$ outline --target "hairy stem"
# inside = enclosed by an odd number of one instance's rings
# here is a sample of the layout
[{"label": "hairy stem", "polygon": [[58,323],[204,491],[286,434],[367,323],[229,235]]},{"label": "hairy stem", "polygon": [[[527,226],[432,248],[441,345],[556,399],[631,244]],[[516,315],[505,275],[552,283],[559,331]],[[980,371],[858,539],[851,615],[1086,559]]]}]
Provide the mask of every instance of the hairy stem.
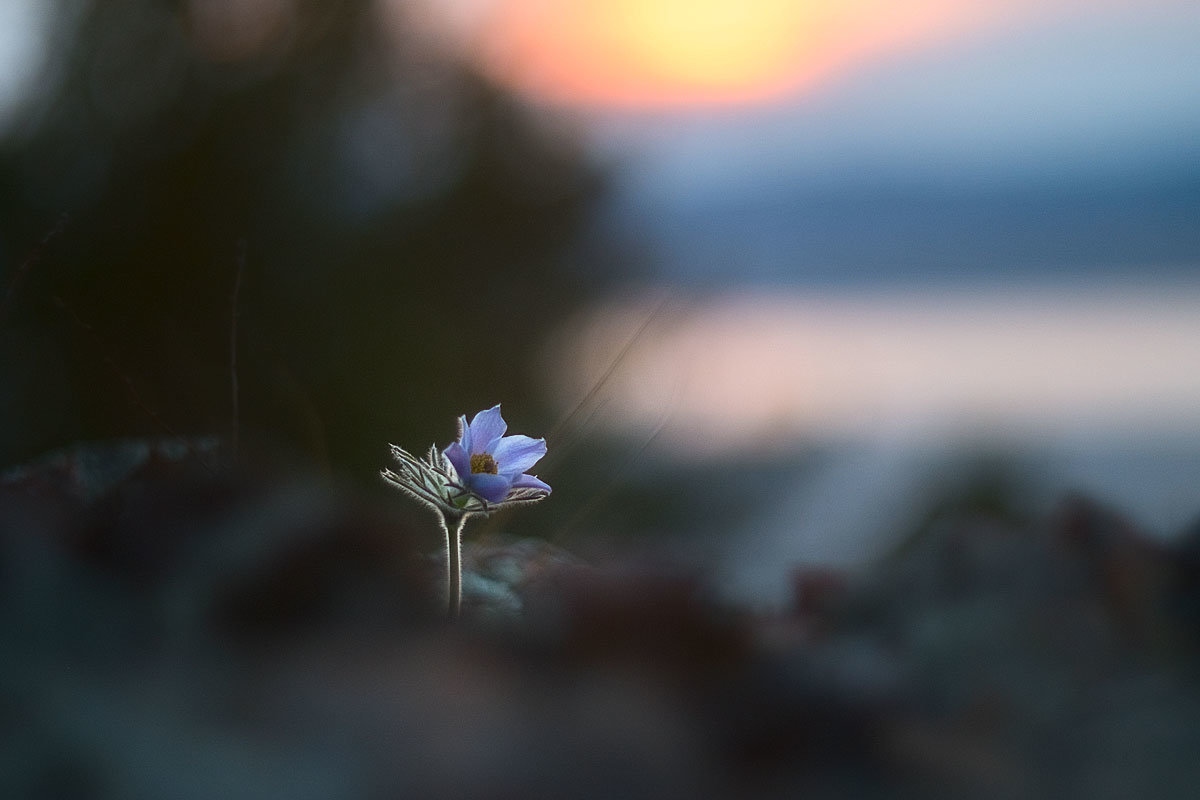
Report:
[{"label": "hairy stem", "polygon": [[446,540],[448,617],[452,622],[460,617],[462,592],[462,557],[461,553],[462,533],[467,515],[462,513],[454,514],[444,512],[442,521]]}]

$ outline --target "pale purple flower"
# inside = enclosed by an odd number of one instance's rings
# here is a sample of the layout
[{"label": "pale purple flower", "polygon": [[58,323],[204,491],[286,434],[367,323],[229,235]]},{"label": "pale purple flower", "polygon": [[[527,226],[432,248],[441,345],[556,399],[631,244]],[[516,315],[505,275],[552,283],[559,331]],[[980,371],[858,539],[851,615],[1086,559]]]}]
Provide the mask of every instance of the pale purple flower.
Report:
[{"label": "pale purple flower", "polygon": [[459,438],[444,449],[443,454],[453,467],[464,487],[489,503],[501,503],[515,490],[537,490],[549,494],[551,487],[533,475],[525,473],[548,452],[545,440],[521,435],[505,436],[507,426],[498,405],[478,413],[469,423],[464,415],[459,420]]},{"label": "pale purple flower", "polygon": [[398,446],[390,445],[398,469],[382,469],[381,474],[385,481],[434,510],[439,517],[446,541],[446,583],[449,618],[456,619],[460,613],[462,590],[462,557],[461,540],[464,526],[469,516],[486,516],[496,509],[534,503],[546,498],[552,489],[548,484],[525,472],[544,456],[547,448],[544,439],[533,439],[524,435],[505,436],[507,426],[497,405],[479,413],[468,423],[465,416],[459,418],[459,438],[440,453],[434,445],[423,459]]}]

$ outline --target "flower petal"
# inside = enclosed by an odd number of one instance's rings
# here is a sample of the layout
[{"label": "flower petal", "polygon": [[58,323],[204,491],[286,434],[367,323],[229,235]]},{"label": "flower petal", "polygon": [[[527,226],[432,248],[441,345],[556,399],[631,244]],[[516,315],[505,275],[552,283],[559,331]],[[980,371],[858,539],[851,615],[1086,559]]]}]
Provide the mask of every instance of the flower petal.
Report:
[{"label": "flower petal", "polygon": [[472,440],[470,427],[467,420],[466,416],[462,415],[458,419],[459,430],[458,439],[462,446],[465,452],[469,454]]},{"label": "flower petal", "polygon": [[470,448],[466,451],[471,454],[490,452],[494,443],[502,437],[508,428],[501,415],[500,405],[498,404],[490,409],[477,413],[470,424]]},{"label": "flower petal", "polygon": [[521,473],[530,468],[547,453],[547,448],[545,440],[540,438],[536,439],[522,435],[504,436],[495,446],[492,453],[500,471],[510,474]]},{"label": "flower petal", "polygon": [[460,481],[465,481],[470,474],[470,462],[468,453],[462,443],[454,442],[449,445],[443,452],[446,457],[451,463],[458,475]]},{"label": "flower petal", "polygon": [[512,481],[510,477],[503,475],[484,473],[471,474],[469,484],[472,491],[489,502],[497,503],[503,500],[508,494],[512,487]]},{"label": "flower petal", "polygon": [[552,491],[550,486],[535,476],[526,474],[519,476],[513,481],[512,488],[517,489],[530,488],[543,490],[547,492]]}]

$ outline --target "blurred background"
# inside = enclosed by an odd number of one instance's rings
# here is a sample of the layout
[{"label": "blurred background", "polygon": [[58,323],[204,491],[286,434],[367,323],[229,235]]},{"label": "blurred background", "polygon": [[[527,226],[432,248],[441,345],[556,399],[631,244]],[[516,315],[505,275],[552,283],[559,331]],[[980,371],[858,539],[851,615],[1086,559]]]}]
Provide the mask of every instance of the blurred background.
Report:
[{"label": "blurred background", "polygon": [[801,562],[862,563],[885,546],[873,534],[901,529],[967,483],[1001,481],[1024,511],[1037,512],[1068,488],[1100,494],[1163,536],[1177,531],[1200,510],[1200,224],[1200,10],[1183,0],[1028,3],[858,0],[833,7],[793,0],[650,2],[503,0],[228,0],[94,3],[9,0],[0,11],[0,261],[4,339],[0,463],[12,466],[75,442],[137,436],[229,437],[372,490],[389,440],[416,449],[453,437],[452,417],[503,401],[514,430],[551,438],[542,475],[560,490],[526,525],[538,535],[675,536],[735,594],[767,601],[784,588],[771,565]]},{"label": "blurred background", "polygon": [[[1196,782],[1200,453],[1200,6],[1190,0],[227,0],[3,0],[0,4],[0,415],[0,650],[21,655],[0,666],[0,776],[27,797],[561,797],[792,796],[1189,797]],[[469,528],[466,633],[437,629],[440,535],[425,511],[381,485],[390,441],[417,452],[455,437],[454,419],[501,402],[512,432],[548,437],[549,456],[533,470],[555,488],[546,503]]]}]

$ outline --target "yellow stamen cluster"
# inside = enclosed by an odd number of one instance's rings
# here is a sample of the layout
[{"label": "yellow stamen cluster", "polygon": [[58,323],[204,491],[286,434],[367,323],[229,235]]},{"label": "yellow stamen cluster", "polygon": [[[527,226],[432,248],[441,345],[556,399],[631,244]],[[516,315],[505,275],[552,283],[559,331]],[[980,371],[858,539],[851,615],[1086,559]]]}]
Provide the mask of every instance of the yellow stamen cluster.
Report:
[{"label": "yellow stamen cluster", "polygon": [[485,453],[471,455],[470,462],[471,472],[474,474],[484,473],[491,474],[498,474],[498,466],[492,455]]}]

